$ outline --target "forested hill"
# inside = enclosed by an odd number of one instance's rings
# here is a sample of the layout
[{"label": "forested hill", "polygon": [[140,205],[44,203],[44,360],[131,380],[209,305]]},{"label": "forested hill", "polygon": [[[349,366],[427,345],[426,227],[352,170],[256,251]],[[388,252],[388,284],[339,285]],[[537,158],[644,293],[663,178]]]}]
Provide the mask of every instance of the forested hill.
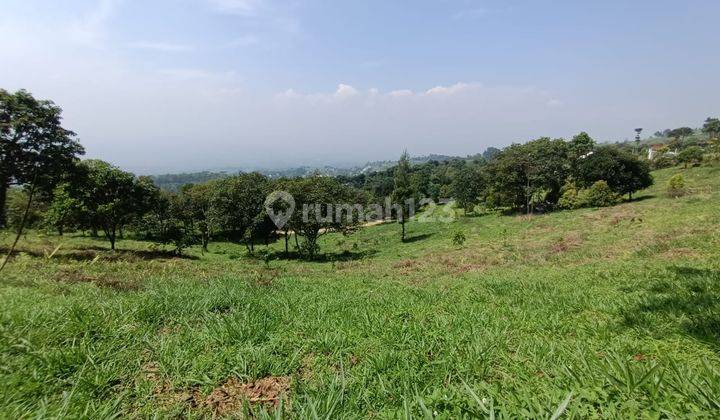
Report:
[{"label": "forested hill", "polygon": [[230,175],[226,172],[216,172],[202,171],[204,172],[189,173],[171,174],[155,175],[151,176],[155,184],[160,188],[164,190],[176,192],[184,185],[191,184],[197,184],[206,182],[211,180],[224,178]]},{"label": "forested hill", "polygon": [[[324,175],[350,177],[384,171],[396,165],[398,160],[371,161],[363,165],[349,168],[342,168],[331,166],[302,166],[286,169],[272,170],[262,169],[256,171],[271,178],[287,178],[302,177],[318,173]],[[210,180],[223,178],[241,172],[246,172],[239,169],[232,171],[207,171],[188,173],[153,175],[151,177],[157,186],[164,190],[176,192],[184,185],[202,183]],[[488,159],[501,150],[492,147],[481,154],[464,157],[435,154],[410,158],[411,164],[416,165],[432,162],[447,162],[455,160],[470,160],[481,157]]]}]

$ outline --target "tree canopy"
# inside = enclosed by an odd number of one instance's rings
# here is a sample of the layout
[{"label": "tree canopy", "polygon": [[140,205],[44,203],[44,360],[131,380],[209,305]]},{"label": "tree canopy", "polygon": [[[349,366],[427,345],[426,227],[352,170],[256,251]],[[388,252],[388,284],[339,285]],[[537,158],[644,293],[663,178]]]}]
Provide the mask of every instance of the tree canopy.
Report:
[{"label": "tree canopy", "polygon": [[0,89],[0,227],[6,225],[5,207],[8,188],[12,184],[32,184],[48,193],[52,190],[63,173],[76,161],[78,156],[83,154],[84,150],[75,137],[75,133],[62,127],[62,109],[50,101],[35,99],[28,91],[20,90],[14,93]]}]

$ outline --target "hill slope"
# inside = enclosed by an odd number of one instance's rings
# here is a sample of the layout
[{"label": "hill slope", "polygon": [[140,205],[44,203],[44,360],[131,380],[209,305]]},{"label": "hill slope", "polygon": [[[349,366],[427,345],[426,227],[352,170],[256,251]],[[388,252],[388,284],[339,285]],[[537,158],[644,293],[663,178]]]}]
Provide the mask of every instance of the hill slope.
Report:
[{"label": "hill slope", "polygon": [[[212,243],[210,255],[191,250],[192,258],[172,259],[146,243],[127,240],[118,244],[124,251],[109,255],[103,242],[81,237],[65,238],[30,235],[0,282],[0,298],[4,302],[0,324],[0,351],[5,365],[0,373],[1,416],[149,415],[160,409],[166,415],[230,415],[241,409],[240,399],[247,396],[255,413],[282,401],[282,409],[289,417],[396,417],[429,414],[451,417],[494,414],[525,417],[550,416],[567,401],[566,412],[582,417],[673,416],[695,411],[710,416],[720,411],[720,299],[720,167],[703,167],[684,171],[676,168],[655,172],[656,184],[636,201],[609,208],[563,212],[531,217],[488,215],[460,218],[451,223],[409,223],[410,241],[401,244],[397,224],[369,227],[350,237],[327,235],[321,244],[326,259],[316,262],[276,259],[268,263],[245,256],[243,247]],[[694,193],[679,199],[666,198],[662,192],[669,175],[682,171]],[[452,245],[450,236],[460,230],[468,237],[463,246]],[[279,258],[283,244],[272,245]]]}]

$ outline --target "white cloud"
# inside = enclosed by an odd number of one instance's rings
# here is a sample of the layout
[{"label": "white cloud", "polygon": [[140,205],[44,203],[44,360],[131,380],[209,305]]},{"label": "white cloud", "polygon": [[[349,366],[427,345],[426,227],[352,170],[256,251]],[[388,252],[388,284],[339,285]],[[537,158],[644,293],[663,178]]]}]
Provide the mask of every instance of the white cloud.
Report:
[{"label": "white cloud", "polygon": [[149,50],[161,52],[187,52],[192,51],[196,48],[190,45],[170,43],[156,42],[137,42],[127,45],[131,48]]},{"label": "white cloud", "polygon": [[405,89],[401,89],[399,90],[394,90],[388,93],[389,96],[394,97],[402,97],[411,96],[415,93],[411,90]]},{"label": "white cloud", "polygon": [[355,96],[359,94],[359,91],[352,86],[345,84],[340,84],[337,89],[335,93],[335,97],[340,98],[347,98]]},{"label": "white cloud", "polygon": [[445,87],[443,86],[437,86],[426,91],[426,95],[450,95],[459,93],[474,89],[479,87],[482,85],[475,83],[464,83],[460,82],[450,86]]}]

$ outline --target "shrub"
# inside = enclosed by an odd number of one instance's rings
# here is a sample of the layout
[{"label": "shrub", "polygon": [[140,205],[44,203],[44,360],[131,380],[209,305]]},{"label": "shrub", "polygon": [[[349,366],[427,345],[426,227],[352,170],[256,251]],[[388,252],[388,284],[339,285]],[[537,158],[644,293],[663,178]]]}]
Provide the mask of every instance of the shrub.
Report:
[{"label": "shrub", "polygon": [[651,162],[651,167],[654,169],[662,169],[672,167],[677,165],[677,160],[672,156],[664,155],[656,158]]},{"label": "shrub", "polygon": [[593,207],[605,207],[612,206],[621,202],[621,197],[611,189],[606,181],[601,180],[596,182],[587,190],[586,199],[586,205]]},{"label": "shrub", "polygon": [[697,146],[691,146],[681,151],[678,155],[678,161],[684,164],[685,169],[690,165],[696,165],[703,161],[704,152],[703,149]]},{"label": "shrub", "polygon": [[466,239],[465,235],[462,231],[458,231],[453,234],[452,241],[452,243],[456,246],[461,246],[465,243]]},{"label": "shrub", "polygon": [[666,191],[668,196],[674,198],[680,197],[686,194],[686,187],[684,178],[682,174],[676,174],[669,179],[667,183]]},{"label": "shrub", "polygon": [[561,188],[561,196],[558,203],[559,207],[563,209],[579,209],[584,204],[580,201],[581,197],[580,191],[574,182],[568,182]]}]

